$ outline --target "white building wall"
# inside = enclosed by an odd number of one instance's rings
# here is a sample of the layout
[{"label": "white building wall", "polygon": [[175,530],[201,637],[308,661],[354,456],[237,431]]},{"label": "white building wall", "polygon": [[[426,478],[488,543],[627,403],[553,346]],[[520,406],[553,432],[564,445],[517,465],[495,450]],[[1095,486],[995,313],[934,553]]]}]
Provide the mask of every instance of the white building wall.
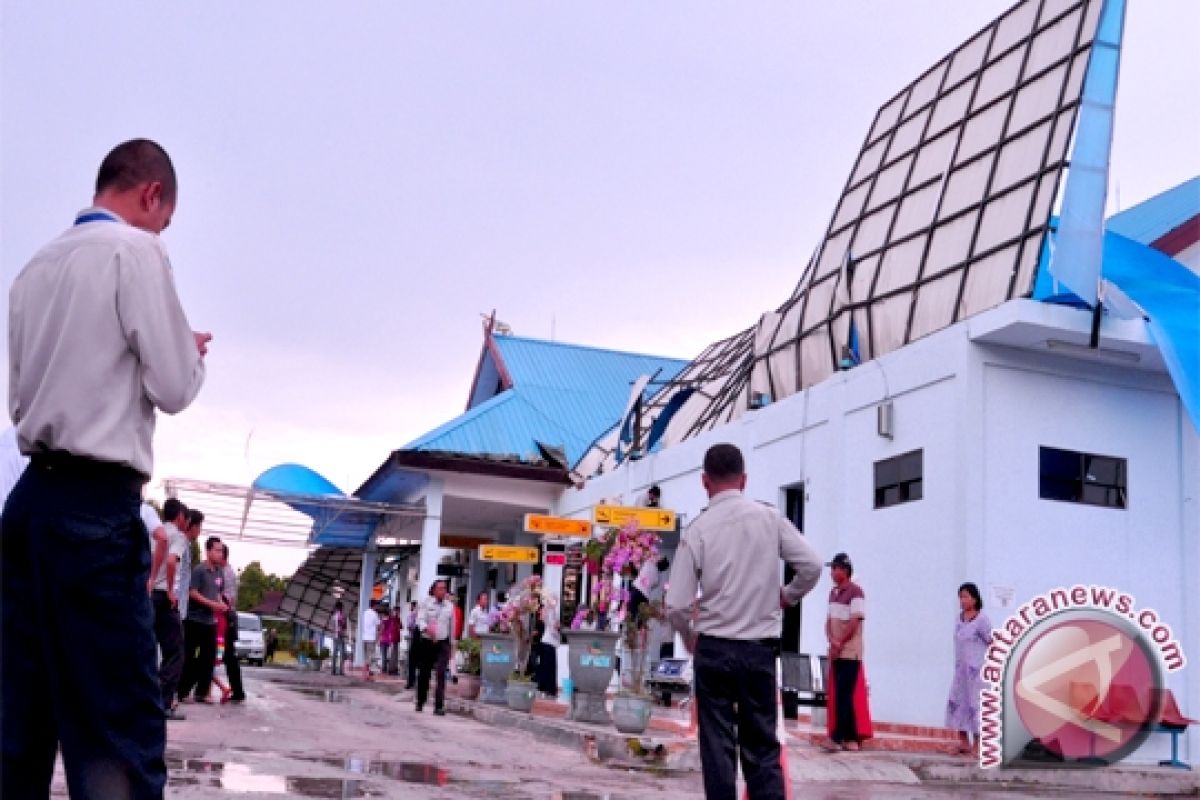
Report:
[{"label": "white building wall", "polygon": [[[1200,603],[1194,596],[1200,562],[1195,498],[1200,494],[1200,446],[1166,374],[972,342],[964,322],[710,432],[594,479],[560,497],[555,512],[585,518],[599,501],[633,502],[653,482],[662,488],[664,505],[692,520],[706,504],[699,471],[705,449],[722,440],[739,445],[746,454],[749,496],[779,505],[786,486],[806,483],[805,533],[823,558],[848,551],[867,599],[866,664],[873,713],[879,720],[941,726],[953,665],[953,629],[960,583],[977,582],[992,622],[998,624],[1023,601],[1049,589],[1078,582],[1111,584],[1136,596],[1140,606],[1156,608],[1200,664]],[[1039,500],[1039,445],[1128,458],[1129,508],[1118,510]],[[873,463],[916,449],[923,449],[923,500],[874,510]],[[830,581],[826,575],[803,605],[802,650],[824,653],[823,624]],[[1185,713],[1200,714],[1199,679],[1185,672],[1171,679]],[[894,438],[877,435],[876,405],[887,397],[894,403]],[[996,602],[996,588],[1013,590],[1010,609]],[[1147,757],[1157,757],[1167,740],[1156,736]]]}]

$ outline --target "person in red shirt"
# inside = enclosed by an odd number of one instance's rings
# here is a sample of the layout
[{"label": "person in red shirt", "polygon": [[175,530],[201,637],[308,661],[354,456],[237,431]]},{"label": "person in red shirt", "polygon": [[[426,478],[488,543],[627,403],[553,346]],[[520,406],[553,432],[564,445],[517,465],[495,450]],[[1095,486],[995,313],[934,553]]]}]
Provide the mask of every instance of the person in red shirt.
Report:
[{"label": "person in red shirt", "polygon": [[398,644],[400,638],[399,633],[399,624],[396,616],[385,607],[381,611],[382,622],[380,628],[379,641],[381,649],[381,671],[385,674],[391,674],[390,668],[391,656]]}]

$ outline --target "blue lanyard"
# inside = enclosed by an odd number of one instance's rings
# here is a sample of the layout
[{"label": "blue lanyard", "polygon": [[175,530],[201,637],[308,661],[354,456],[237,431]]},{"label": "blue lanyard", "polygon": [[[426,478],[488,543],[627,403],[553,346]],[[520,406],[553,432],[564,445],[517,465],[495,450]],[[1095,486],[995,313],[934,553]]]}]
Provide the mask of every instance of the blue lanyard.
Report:
[{"label": "blue lanyard", "polygon": [[109,213],[101,211],[97,211],[79,215],[76,219],[74,224],[79,225],[92,222],[101,221],[116,222],[117,220],[114,216]]}]

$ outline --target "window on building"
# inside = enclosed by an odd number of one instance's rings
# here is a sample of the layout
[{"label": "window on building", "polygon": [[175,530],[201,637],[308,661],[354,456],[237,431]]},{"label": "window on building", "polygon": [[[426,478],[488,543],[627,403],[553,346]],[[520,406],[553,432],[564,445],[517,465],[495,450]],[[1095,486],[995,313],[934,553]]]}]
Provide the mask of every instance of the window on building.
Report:
[{"label": "window on building", "polygon": [[1127,463],[1126,459],[1047,447],[1040,447],[1040,497],[1044,499],[1085,504],[1113,508],[1125,508],[1127,504]]},{"label": "window on building", "polygon": [[922,499],[923,493],[923,450],[918,450],[874,463],[875,509],[883,508]]}]

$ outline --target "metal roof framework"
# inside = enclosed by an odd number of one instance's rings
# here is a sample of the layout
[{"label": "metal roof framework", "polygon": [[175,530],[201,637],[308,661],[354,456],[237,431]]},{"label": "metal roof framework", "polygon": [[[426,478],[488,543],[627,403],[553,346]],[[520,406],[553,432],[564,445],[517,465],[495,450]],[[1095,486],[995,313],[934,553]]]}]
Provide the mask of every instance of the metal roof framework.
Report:
[{"label": "metal roof framework", "polygon": [[[351,548],[321,547],[314,551],[288,582],[279,610],[281,615],[314,629],[331,632],[330,618],[335,602],[342,601],[348,620],[356,620],[362,572],[363,551]],[[411,556],[420,551],[417,545],[380,547],[373,586],[385,581]]]},{"label": "metal roof framework", "polygon": [[[1032,291],[1051,216],[1068,159],[1084,85],[1105,0],[1022,0],[899,92],[878,110],[821,241],[790,298],[752,327],[709,346],[646,404],[642,425],[644,436],[670,408],[661,443],[669,445],[732,421],[759,404],[787,397],[824,380],[840,369],[880,356],[961,320]],[[617,467],[619,436],[616,430],[604,434],[575,467],[584,477]],[[671,401],[686,390],[691,395],[672,406]]]},{"label": "metal roof framework", "polygon": [[[303,494],[266,490],[209,481],[169,478],[163,482],[167,495],[205,513],[205,533],[227,540],[309,549],[309,557],[289,580],[278,614],[316,629],[327,630],[334,602],[341,599],[350,618],[355,617],[362,574],[363,548],[315,546],[324,533],[349,525],[369,525],[373,529],[386,529],[391,536],[372,536],[379,555],[373,583],[387,580],[409,556],[419,551],[419,545],[395,532],[412,532],[419,536],[421,522],[426,516],[424,505],[370,501],[350,496]],[[293,507],[304,507],[309,513],[301,513]]]},{"label": "metal roof framework", "polygon": [[[296,494],[216,482],[169,477],[164,482],[165,494],[205,513],[205,532],[232,541],[251,541],[257,543],[310,549],[325,532],[346,524],[388,524],[389,530],[419,528],[419,522],[425,518],[425,507],[419,504],[370,501],[351,496]],[[311,510],[312,516],[296,511],[292,506],[300,506]],[[382,544],[395,544],[399,542],[384,540]]]}]

